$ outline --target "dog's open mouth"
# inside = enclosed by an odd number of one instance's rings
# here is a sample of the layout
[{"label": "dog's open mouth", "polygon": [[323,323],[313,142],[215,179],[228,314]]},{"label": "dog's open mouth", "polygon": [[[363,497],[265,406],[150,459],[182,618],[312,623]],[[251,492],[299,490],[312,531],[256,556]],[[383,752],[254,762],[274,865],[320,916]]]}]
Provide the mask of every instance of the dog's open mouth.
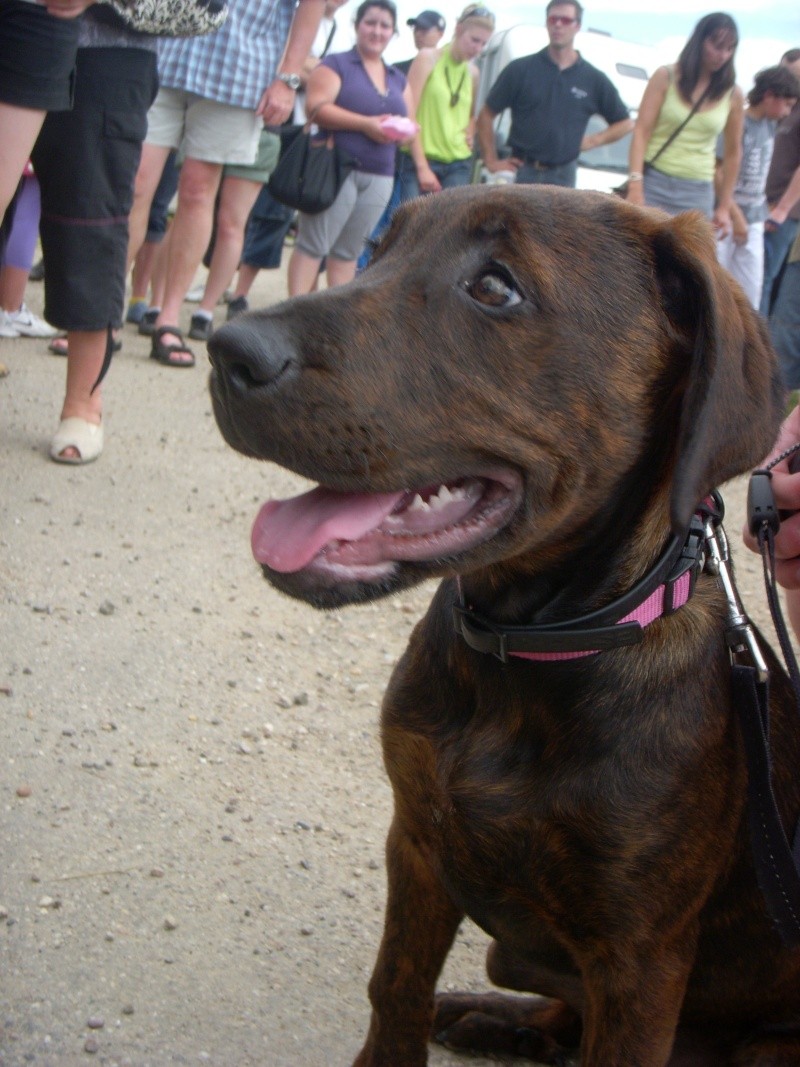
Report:
[{"label": "dog's open mouth", "polygon": [[398,562],[434,562],[452,558],[484,542],[505,526],[521,500],[521,479],[508,471],[499,477],[470,477],[422,488],[379,494],[341,492],[321,487],[294,498],[266,503],[257,517],[252,532],[252,549],[256,560],[277,573],[291,574],[308,568],[338,572],[344,577],[375,578]]}]

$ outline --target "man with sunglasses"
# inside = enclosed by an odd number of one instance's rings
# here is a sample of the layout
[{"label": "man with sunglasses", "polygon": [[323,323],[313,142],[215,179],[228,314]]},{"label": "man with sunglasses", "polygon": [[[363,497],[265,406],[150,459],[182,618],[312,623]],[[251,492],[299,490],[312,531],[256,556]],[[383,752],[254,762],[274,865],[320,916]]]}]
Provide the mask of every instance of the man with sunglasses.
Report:
[{"label": "man with sunglasses", "polygon": [[[578,156],[581,152],[617,141],[633,129],[633,121],[616,88],[606,75],[583,59],[574,47],[574,39],[581,25],[583,8],[576,0],[551,0],[546,9],[546,26],[550,44],[540,52],[514,60],[503,69],[492,87],[478,116],[477,130],[484,166],[491,172],[514,170],[516,183],[575,186]],[[511,158],[499,159],[495,140],[494,119],[507,108],[512,112],[509,139]],[[609,124],[601,132],[586,136],[586,129],[591,115],[598,113]]]}]

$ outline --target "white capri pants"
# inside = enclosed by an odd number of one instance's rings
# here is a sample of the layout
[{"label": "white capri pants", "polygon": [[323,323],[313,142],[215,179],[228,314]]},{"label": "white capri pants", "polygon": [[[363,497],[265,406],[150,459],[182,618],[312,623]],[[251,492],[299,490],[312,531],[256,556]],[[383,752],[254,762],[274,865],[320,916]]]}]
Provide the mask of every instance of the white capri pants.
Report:
[{"label": "white capri pants", "polygon": [[730,233],[717,242],[718,260],[742,286],[751,305],[758,311],[760,306],[764,269],[764,223],[761,221],[748,224],[747,238],[744,243],[737,244]]}]

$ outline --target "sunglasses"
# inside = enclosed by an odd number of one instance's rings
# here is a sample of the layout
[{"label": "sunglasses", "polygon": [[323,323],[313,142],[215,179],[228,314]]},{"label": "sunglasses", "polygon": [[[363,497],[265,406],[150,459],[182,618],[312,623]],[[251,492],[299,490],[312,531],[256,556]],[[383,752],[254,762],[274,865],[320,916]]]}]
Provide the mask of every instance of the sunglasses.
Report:
[{"label": "sunglasses", "polygon": [[558,16],[556,15],[551,15],[547,17],[547,24],[553,26],[568,26],[576,23],[577,19],[573,17]]},{"label": "sunglasses", "polygon": [[494,15],[488,8],[480,6],[469,7],[464,10],[458,21],[461,22],[473,17],[494,19]]}]

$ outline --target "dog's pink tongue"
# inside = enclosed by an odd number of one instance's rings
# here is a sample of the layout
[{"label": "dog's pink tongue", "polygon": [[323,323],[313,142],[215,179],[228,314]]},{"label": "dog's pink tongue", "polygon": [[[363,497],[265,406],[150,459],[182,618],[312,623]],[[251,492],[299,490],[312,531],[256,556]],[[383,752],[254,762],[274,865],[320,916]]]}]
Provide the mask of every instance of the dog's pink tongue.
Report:
[{"label": "dog's pink tongue", "polygon": [[255,521],[251,537],[252,551],[257,562],[265,564],[277,572],[288,573],[299,570],[308,564],[329,541],[336,540],[354,541],[381,524],[404,494],[400,492],[385,494],[342,493],[319,487],[309,492],[287,500],[267,502],[261,509]]}]

